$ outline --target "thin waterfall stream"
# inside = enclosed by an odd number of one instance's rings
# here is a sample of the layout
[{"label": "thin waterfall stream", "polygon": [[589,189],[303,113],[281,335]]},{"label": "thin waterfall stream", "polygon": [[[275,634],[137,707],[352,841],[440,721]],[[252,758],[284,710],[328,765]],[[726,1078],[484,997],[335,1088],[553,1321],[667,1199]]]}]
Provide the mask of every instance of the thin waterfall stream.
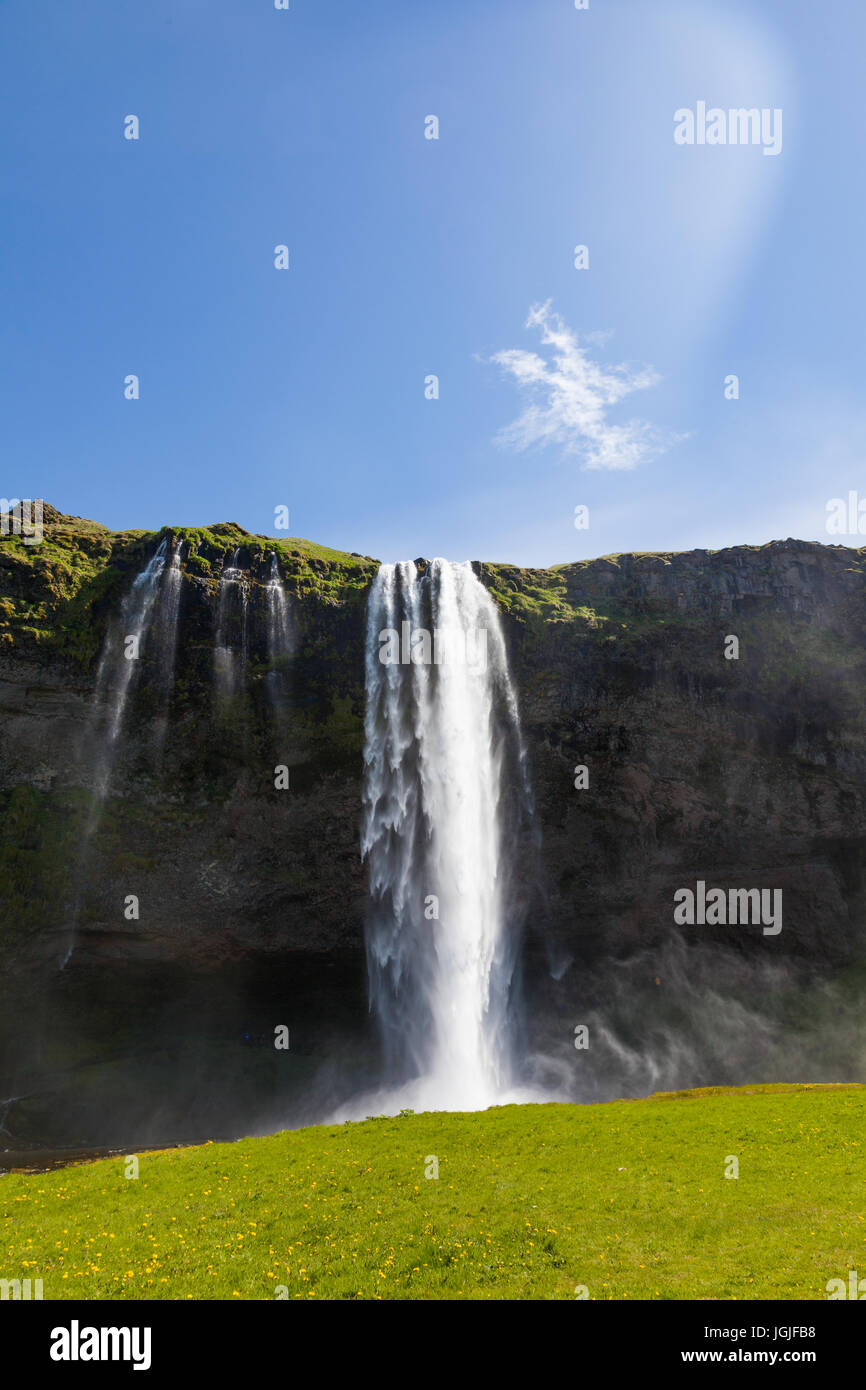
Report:
[{"label": "thin waterfall stream", "polygon": [[283,707],[286,699],[286,665],[291,652],[291,624],[288,599],[280,574],[276,553],[272,551],[267,581],[264,586],[267,632],[267,652],[271,667],[266,681],[269,698],[276,707]]},{"label": "thin waterfall stream", "polygon": [[214,676],[215,696],[218,708],[224,710],[234,698],[240,694],[247,657],[248,582],[246,573],[239,567],[240,550],[236,548],[229,563],[224,568],[220,577],[214,657]]},{"label": "thin waterfall stream", "polygon": [[170,565],[166,566],[168,539],[164,537],[122,600],[118,614],[109,624],[96,675],[93,703],[93,716],[88,738],[93,770],[90,803],[78,851],[68,941],[60,968],[65,968],[75,949],[85,876],[93,839],[102,818],[133,680],[154,622],[161,596],[158,627],[161,667],[173,671],[180,584],[180,543],[174,547]]}]

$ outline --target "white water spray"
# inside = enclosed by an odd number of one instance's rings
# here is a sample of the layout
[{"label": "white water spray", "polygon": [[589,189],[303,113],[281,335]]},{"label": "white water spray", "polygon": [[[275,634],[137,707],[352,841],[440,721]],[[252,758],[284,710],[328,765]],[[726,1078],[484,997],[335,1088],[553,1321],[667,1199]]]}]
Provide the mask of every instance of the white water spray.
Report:
[{"label": "white water spray", "polygon": [[[511,990],[517,942],[509,918],[509,844],[504,810],[510,798],[520,800],[525,784],[517,711],[497,608],[469,565],[435,560],[425,576],[412,563],[381,566],[369,598],[366,671],[365,780],[362,852],[368,860],[373,913],[367,940],[371,1001],[382,1025],[389,1079],[397,1088],[374,1102],[381,1108],[477,1109],[509,1100],[538,1098],[515,1090],[515,1034]],[[436,632],[462,633],[465,641],[436,644]],[[396,649],[388,634],[398,634],[397,659],[383,662],[381,656]],[[485,661],[461,659],[460,652],[485,652]]]}]

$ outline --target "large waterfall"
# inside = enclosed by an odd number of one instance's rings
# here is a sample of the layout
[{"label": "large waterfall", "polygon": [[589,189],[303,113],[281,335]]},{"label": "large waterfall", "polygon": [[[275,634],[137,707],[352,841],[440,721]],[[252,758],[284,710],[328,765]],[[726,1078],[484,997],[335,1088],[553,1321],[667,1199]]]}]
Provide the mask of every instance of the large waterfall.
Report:
[{"label": "large waterfall", "polygon": [[367,689],[363,853],[369,864],[372,911],[367,938],[371,1002],[381,1024],[386,1057],[386,1081],[403,1104],[425,1109],[478,1109],[513,1097],[517,1066],[512,988],[516,943],[510,915],[509,868],[513,847],[508,840],[525,787],[517,711],[497,608],[469,565],[437,560],[422,574],[410,563],[381,566],[369,599],[366,668]]}]

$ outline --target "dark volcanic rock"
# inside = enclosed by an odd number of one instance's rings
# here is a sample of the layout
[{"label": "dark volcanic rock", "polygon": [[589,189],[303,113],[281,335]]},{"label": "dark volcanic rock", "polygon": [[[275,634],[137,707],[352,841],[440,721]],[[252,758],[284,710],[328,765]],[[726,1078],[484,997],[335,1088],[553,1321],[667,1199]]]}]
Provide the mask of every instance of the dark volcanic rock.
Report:
[{"label": "dark volcanic rock", "polygon": [[[231,980],[243,978],[245,1006],[254,1011],[269,972],[280,985],[260,1028],[301,1020],[318,1066],[355,1050],[359,1069],[372,1068],[362,963],[366,881],[359,854],[364,696],[365,599],[376,563],[290,541],[278,544],[228,524],[192,531],[183,573],[175,686],[164,710],[145,667],[132,692],[104,814],[91,841],[84,839],[93,774],[88,754],[97,653],[108,618],[156,541],[133,531],[119,536],[53,512],[42,558],[13,539],[0,545],[0,792],[4,894],[0,930],[3,1094],[49,1094],[15,1109],[15,1136],[112,1143],[92,1099],[57,1107],[57,1093],[77,1068],[168,1046],[168,1072],[183,1051],[182,1020],[199,1018],[209,990],[217,1002],[213,1060],[244,1031]],[[783,931],[771,938],[756,927],[694,927],[682,934],[762,960],[797,959],[825,967],[862,961],[866,952],[866,726],[866,565],[861,551],[788,541],[711,553],[615,556],[539,572],[486,563],[477,568],[502,610],[529,758],[541,847],[514,846],[523,866],[524,960],[530,1013],[564,1007],[598,960],[662,948],[672,933],[674,891],[703,879],[709,887],[783,889]],[[251,583],[246,689],[228,712],[215,707],[212,680],[218,570],[237,546]],[[291,608],[293,641],[281,706],[269,698],[263,591],[271,550],[277,550]],[[287,1082],[267,1080],[274,1106],[301,1093],[310,1076],[302,1064]],[[34,1022],[33,1001],[40,1000],[38,1049],[22,1057],[19,1029]],[[179,1138],[180,1097],[160,1130],[149,1138]],[[242,1067],[230,1113],[247,1116],[238,1097],[255,1087]],[[59,972],[73,920],[77,924],[70,972]],[[127,922],[123,904],[130,893],[140,900],[140,919]],[[290,791],[274,789],[277,765],[289,767]],[[739,659],[724,659],[729,636],[739,638]],[[191,1132],[215,1132],[210,1109]],[[573,786],[578,766],[588,768],[588,789]],[[165,984],[188,978],[189,992]]]}]

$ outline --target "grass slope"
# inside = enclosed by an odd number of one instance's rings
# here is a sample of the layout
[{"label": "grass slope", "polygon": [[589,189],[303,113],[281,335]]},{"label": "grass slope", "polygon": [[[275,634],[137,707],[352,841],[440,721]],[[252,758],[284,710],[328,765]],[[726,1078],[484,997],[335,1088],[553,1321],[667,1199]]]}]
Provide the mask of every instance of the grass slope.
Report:
[{"label": "grass slope", "polygon": [[[866,1086],[754,1086],[686,1092],[597,1106],[511,1106],[473,1114],[428,1114],[285,1132],[267,1138],[142,1154],[138,1179],[124,1177],[125,1159],[107,1159],[43,1175],[10,1174],[0,1180],[0,1278],[43,1278],[45,1299],[497,1298],[570,1299],[581,1284],[594,1299],[824,1299],[826,1282],[856,1268],[866,1275]],[[739,1160],[739,1179],[723,1177],[729,1154]],[[436,1155],[439,1179],[424,1177]]]}]

